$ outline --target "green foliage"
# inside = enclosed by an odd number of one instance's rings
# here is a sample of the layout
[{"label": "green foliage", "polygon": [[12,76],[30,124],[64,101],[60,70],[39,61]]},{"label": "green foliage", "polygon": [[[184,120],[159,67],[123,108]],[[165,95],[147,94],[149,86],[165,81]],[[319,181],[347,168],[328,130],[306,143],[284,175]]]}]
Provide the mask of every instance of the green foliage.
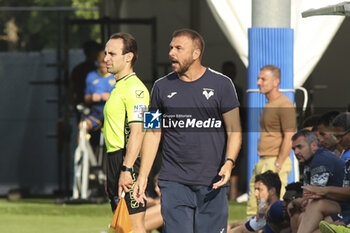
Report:
[{"label": "green foliage", "polygon": [[[100,0],[92,0],[88,1],[84,0],[72,0],[72,6],[75,7],[87,8],[98,7],[99,1]],[[98,16],[98,12],[90,11],[92,12],[86,11],[78,11],[80,10],[76,11],[76,15],[80,18],[97,18]]]},{"label": "green foliage", "polygon": [[[55,49],[60,44],[61,46],[64,37],[63,33],[64,23],[65,19],[98,19],[98,11],[85,11],[81,10],[73,11],[40,11],[34,10],[32,11],[3,11],[0,15],[0,51],[38,51],[50,48]],[[33,7],[81,7],[85,8],[98,7],[99,0],[15,0],[0,0],[0,4],[2,7],[7,6],[16,7],[20,6]],[[98,25],[81,26],[70,27],[69,35],[71,44],[70,47],[80,48],[83,43],[87,40],[99,40],[99,29]],[[10,31],[16,35],[17,34],[17,40],[10,40],[8,34],[8,24],[12,19],[15,27],[11,27]]]}]

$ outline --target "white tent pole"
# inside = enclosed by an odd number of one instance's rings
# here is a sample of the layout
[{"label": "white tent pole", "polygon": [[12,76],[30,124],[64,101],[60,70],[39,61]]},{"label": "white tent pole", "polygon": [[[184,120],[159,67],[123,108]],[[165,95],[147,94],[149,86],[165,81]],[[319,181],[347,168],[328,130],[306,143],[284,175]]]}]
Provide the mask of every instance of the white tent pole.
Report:
[{"label": "white tent pole", "polygon": [[290,28],[291,16],[291,4],[290,0],[252,0],[252,27],[265,27],[286,28]]}]

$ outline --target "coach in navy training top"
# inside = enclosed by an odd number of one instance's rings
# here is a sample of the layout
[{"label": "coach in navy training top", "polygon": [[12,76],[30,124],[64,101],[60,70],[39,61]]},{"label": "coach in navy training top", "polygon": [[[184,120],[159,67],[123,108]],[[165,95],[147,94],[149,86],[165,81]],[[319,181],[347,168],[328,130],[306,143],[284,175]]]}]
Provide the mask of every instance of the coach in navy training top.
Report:
[{"label": "coach in navy training top", "polygon": [[239,103],[234,85],[230,78],[201,65],[201,58],[204,47],[204,41],[198,33],[189,29],[183,29],[174,32],[170,47],[169,57],[174,71],[166,76],[156,81],[152,90],[150,110],[154,112],[154,119],[161,114],[161,130],[148,129],[142,146],[142,153],[140,174],[136,183],[134,193],[135,199],[144,204],[147,178],[153,163],[162,135],[162,165],[158,183],[161,193],[162,214],[164,221],[163,231],[167,233],[178,232],[226,232],[228,212],[227,194],[228,190],[227,184],[241,145],[241,129],[239,115]]},{"label": "coach in navy training top", "polygon": [[191,82],[186,82],[178,78],[178,74],[174,72],[158,80],[155,84],[152,91],[151,103],[150,110],[160,110],[163,116],[162,121],[164,138],[162,155],[163,155],[162,166],[159,179],[178,182],[183,184],[198,185],[204,185],[208,186],[213,184],[214,178],[219,181],[218,172],[225,160],[226,140],[227,139],[223,121],[222,114],[231,110],[239,106],[239,104],[232,81],[226,77],[208,68],[207,68],[202,77],[195,81]]}]

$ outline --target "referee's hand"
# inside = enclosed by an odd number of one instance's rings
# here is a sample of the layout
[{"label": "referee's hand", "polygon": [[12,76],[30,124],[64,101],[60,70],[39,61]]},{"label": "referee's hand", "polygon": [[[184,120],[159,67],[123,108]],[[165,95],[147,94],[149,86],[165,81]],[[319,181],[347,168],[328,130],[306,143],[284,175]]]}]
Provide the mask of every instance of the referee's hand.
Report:
[{"label": "referee's hand", "polygon": [[126,193],[130,192],[131,189],[133,184],[133,180],[132,177],[131,172],[127,171],[121,171],[118,186],[118,195],[120,199],[121,197],[122,191],[126,191],[124,192]]}]

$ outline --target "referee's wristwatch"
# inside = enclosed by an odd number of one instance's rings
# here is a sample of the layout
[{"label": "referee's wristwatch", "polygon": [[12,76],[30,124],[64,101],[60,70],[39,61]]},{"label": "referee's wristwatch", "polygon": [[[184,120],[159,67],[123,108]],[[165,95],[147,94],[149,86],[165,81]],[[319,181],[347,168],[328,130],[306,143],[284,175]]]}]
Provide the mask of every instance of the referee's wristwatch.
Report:
[{"label": "referee's wristwatch", "polygon": [[126,167],[128,166],[123,165],[121,169],[121,171],[127,171],[131,173],[132,173],[132,168]]}]

